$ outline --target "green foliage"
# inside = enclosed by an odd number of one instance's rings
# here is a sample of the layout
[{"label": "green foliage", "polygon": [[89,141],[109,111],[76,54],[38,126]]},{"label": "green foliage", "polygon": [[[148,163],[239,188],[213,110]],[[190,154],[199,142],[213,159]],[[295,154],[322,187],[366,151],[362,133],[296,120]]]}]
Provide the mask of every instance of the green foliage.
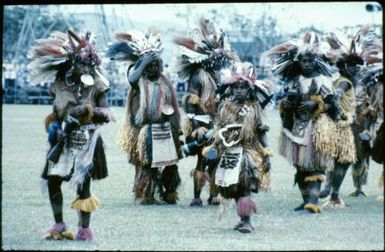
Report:
[{"label": "green foliage", "polygon": [[244,61],[249,61],[255,64],[258,64],[260,56],[263,52],[284,41],[285,39],[284,35],[282,35],[277,26],[277,19],[273,17],[265,13],[255,20],[254,18],[242,15],[234,15],[230,22],[231,28],[233,32],[232,37],[238,37],[233,41],[233,45],[236,49],[239,57]]}]

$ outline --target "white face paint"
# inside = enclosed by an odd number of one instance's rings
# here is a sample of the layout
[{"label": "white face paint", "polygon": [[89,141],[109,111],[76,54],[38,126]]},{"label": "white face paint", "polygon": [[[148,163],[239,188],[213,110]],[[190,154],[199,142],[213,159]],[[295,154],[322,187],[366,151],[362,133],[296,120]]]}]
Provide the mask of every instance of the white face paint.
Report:
[{"label": "white face paint", "polygon": [[94,85],[94,79],[91,75],[87,74],[82,74],[80,78],[83,84],[87,85],[85,86],[90,86]]}]

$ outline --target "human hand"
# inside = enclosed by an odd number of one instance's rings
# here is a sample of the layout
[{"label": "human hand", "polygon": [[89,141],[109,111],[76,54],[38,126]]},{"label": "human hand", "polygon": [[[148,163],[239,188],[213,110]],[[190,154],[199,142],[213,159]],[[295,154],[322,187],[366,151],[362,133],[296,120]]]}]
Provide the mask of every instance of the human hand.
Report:
[{"label": "human hand", "polygon": [[70,115],[76,118],[77,118],[83,115],[87,112],[87,109],[85,104],[80,104],[82,105],[78,105],[72,108],[70,112]]},{"label": "human hand", "polygon": [[196,134],[198,141],[202,140],[205,133],[208,131],[207,128],[204,127],[200,127],[196,130]]},{"label": "human hand", "polygon": [[298,111],[301,113],[307,112],[311,112],[315,110],[316,106],[318,105],[317,102],[310,100],[302,102],[301,103],[299,107],[298,106]]},{"label": "human hand", "polygon": [[271,167],[271,165],[270,156],[265,156],[264,159],[264,172],[266,173],[270,171]]},{"label": "human hand", "polygon": [[284,100],[281,101],[281,102],[283,109],[288,110],[290,110],[294,108],[294,103],[290,101],[284,99]]},{"label": "human hand", "polygon": [[67,135],[73,130],[80,125],[79,121],[75,118],[71,116],[69,116],[65,122],[65,124],[63,132],[64,134],[62,135]]},{"label": "human hand", "polygon": [[152,61],[159,60],[160,57],[159,54],[153,51],[149,51],[151,52],[148,52],[144,54],[143,53],[142,60],[142,65],[143,63],[145,67],[146,66],[152,62]]}]

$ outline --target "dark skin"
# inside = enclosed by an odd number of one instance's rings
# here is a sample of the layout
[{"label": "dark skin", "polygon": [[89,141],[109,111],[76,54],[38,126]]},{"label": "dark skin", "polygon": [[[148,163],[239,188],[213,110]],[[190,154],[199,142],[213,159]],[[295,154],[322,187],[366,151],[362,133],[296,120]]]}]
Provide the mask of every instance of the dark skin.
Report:
[{"label": "dark skin", "polygon": [[[358,73],[360,69],[359,65],[355,64],[352,64],[348,62],[345,62],[340,68],[340,75],[352,81],[352,82],[354,86],[354,80]],[[343,93],[352,88],[352,87],[349,82],[343,81],[341,81],[339,86],[337,90],[336,89],[335,94],[337,101],[341,97]],[[346,115],[345,117],[343,114],[341,119],[346,119]]]},{"label": "dark skin", "polygon": [[[80,80],[80,76],[83,74],[92,74],[93,72],[93,67],[94,65],[91,60],[81,61],[75,62],[74,69],[73,80],[81,86],[81,88],[85,88],[83,83],[82,85]],[[71,107],[70,115],[76,118],[80,117],[86,113],[87,111],[85,104],[79,104],[72,108]],[[97,107],[108,107],[107,93],[105,92],[98,96],[96,104]],[[97,109],[94,109],[94,113],[98,113]]]},{"label": "dark skin", "polygon": [[[58,223],[63,221],[62,210],[63,202],[63,198],[61,190],[61,186],[63,179],[58,176],[48,176],[48,187],[50,198],[51,205],[54,213],[55,222]],[[80,86],[80,88],[87,88],[81,83],[80,76],[83,74],[91,74],[92,76],[94,66],[92,64],[85,62],[76,62],[74,66],[74,71],[71,79],[75,82],[75,86]],[[97,97],[96,106],[93,110],[94,117],[102,114],[97,109],[103,107],[108,107],[107,92],[103,92]],[[80,199],[85,199],[91,197],[90,188],[90,177],[86,177],[82,187],[78,187],[77,193],[78,193]],[[80,104],[70,109],[70,115],[76,118],[83,116],[87,111],[85,104]],[[89,227],[91,212],[80,211],[79,227],[87,228]],[[59,135],[63,134],[60,131]],[[64,128],[64,132],[66,131]]]},{"label": "dark skin", "polygon": [[[211,74],[214,79],[219,80],[219,72],[223,67],[224,60],[223,49],[216,49],[210,56],[211,61],[213,61],[213,65],[207,66],[206,65],[205,70]],[[190,78],[187,92],[201,96],[203,84],[200,81],[198,74],[193,74]],[[205,131],[198,121],[194,120],[192,122],[194,129],[197,129],[197,134],[198,140],[202,138],[205,132]],[[186,108],[186,112],[196,114],[203,114],[199,107],[195,105],[187,104]]]},{"label": "dark skin", "polygon": [[[249,88],[246,82],[242,81],[238,82],[240,83],[234,84],[233,83],[232,92],[234,97],[234,101],[239,104],[243,104],[244,103],[248,100],[249,94]],[[266,148],[268,147],[267,136],[265,131],[263,131],[258,133],[259,140],[263,147]],[[267,172],[270,170],[271,166],[270,156],[265,156],[264,158],[265,172]]]},{"label": "dark skin", "polygon": [[136,86],[140,78],[143,76],[152,81],[157,79],[160,77],[161,61],[162,63],[159,53],[152,51],[151,52],[145,53],[139,60],[134,67],[134,69],[131,73],[127,73],[129,82],[131,86]]},{"label": "dark skin", "polygon": [[[348,79],[353,82],[354,82],[354,80],[360,70],[360,65],[350,62],[345,62],[341,65],[343,66],[339,66],[339,70],[340,74]],[[338,67],[338,64],[337,65]]]},{"label": "dark skin", "polygon": [[[210,58],[205,65],[201,66],[201,68],[208,72],[215,81],[217,83],[219,83],[219,71],[223,66],[223,50],[217,48],[210,56]],[[188,81],[188,85],[187,92],[197,95],[199,97],[203,96],[202,95],[204,85],[201,81],[198,73],[200,69],[196,69],[195,73],[191,74]],[[207,125],[196,120],[191,120],[193,130],[196,130],[198,140],[201,140],[206,131],[205,128],[210,127],[210,125]],[[204,114],[204,113],[198,104],[191,104],[191,103],[187,101],[185,110],[186,113],[190,113],[200,115]],[[204,159],[200,151],[197,156],[197,169],[204,169]],[[196,178],[194,180],[194,199],[200,198],[201,189],[198,189]],[[187,137],[188,141],[192,141],[191,137]],[[212,197],[212,195],[209,196]]]},{"label": "dark skin", "polygon": [[[325,197],[329,194],[331,189],[333,189],[332,191],[331,200],[339,200],[339,190],[347,170],[351,164],[349,163],[341,163],[336,160],[335,163],[335,167],[330,179],[328,179],[329,183],[330,183],[328,189],[324,189],[323,193]],[[354,80],[355,77],[361,68],[357,65],[350,62],[341,62],[336,64],[339,68],[339,71],[342,76],[348,79],[355,85]],[[338,88],[335,92],[335,96],[338,101],[341,98],[342,94],[353,87],[349,82],[345,81],[341,81]],[[343,113],[340,114],[340,119],[345,120],[347,119],[347,116]]]},{"label": "dark skin", "polygon": [[[83,104],[75,106],[71,110],[70,115],[76,118],[80,117],[86,113],[87,111],[86,106]],[[104,107],[102,108],[108,107],[107,94],[108,93],[104,92],[98,96],[97,101],[96,103],[97,107]],[[97,113],[96,107],[94,110],[94,113]]]},{"label": "dark skin", "polygon": [[[311,53],[306,53],[302,55],[301,55],[300,59],[298,63],[300,67],[301,71],[301,73],[304,77],[309,78],[315,77],[320,74],[316,71],[316,55]],[[316,109],[317,103],[313,101],[309,100],[307,101],[301,102],[300,106],[298,108],[299,113],[304,113],[308,111],[312,111]],[[284,109],[289,110],[295,109],[294,108],[294,104],[293,104],[289,101],[285,99],[282,100],[282,105]]]},{"label": "dark skin", "polygon": [[316,60],[317,55],[310,53],[306,53],[301,56],[299,61],[299,65],[302,71],[301,70],[301,74],[305,77],[310,78],[315,77],[320,74],[316,71],[315,70],[317,65]]},{"label": "dark skin", "polygon": [[234,101],[238,103],[242,103],[246,101],[248,96],[249,92],[247,85],[247,83],[246,83],[242,81],[242,82],[238,84],[234,84],[234,88],[233,86],[232,91],[234,97]]},{"label": "dark skin", "polygon": [[[200,82],[199,77],[197,74],[192,76],[189,82],[188,89],[187,91],[191,93],[195,94],[199,96],[201,95],[202,84]],[[196,120],[192,120],[193,129],[197,129],[197,136],[199,140],[204,136],[205,130],[201,126],[200,122]],[[186,111],[187,113],[200,114],[202,113],[198,105],[193,105],[187,102],[186,107]]]},{"label": "dark skin", "polygon": [[221,49],[215,49],[213,53],[210,56],[211,60],[213,60],[213,69],[216,71],[222,70],[224,62],[224,57],[223,50]]},{"label": "dark skin", "polygon": [[[302,56],[299,62],[300,67],[302,71],[302,75],[307,78],[310,78],[318,76],[319,74],[316,70],[316,65],[317,67],[316,60],[316,54],[307,53],[303,55]],[[313,101],[310,100],[302,102],[298,108],[299,113],[303,113],[309,111],[314,111],[317,105],[317,103]]]},{"label": "dark skin", "polygon": [[[305,77],[310,78],[315,77],[319,75],[319,73],[317,70],[316,58],[317,56],[315,54],[311,53],[306,53],[300,56],[298,64],[301,70],[300,74],[304,76]],[[312,112],[316,109],[318,105],[315,101],[309,100],[301,102],[301,103],[298,107],[298,113],[303,113]],[[286,99],[283,99],[282,102],[283,109],[287,110],[292,111],[295,109],[295,104],[294,104],[290,101]],[[330,108],[331,110],[332,105],[324,101],[325,102],[324,104],[323,111],[327,112]]]}]

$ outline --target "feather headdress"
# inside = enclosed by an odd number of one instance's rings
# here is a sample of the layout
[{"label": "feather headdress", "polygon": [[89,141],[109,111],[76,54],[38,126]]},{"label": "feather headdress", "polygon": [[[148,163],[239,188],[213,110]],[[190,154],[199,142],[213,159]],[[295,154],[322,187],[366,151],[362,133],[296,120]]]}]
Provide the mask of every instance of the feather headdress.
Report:
[{"label": "feather headdress", "polygon": [[181,78],[186,78],[198,67],[212,67],[215,60],[219,59],[226,60],[232,60],[239,61],[237,54],[232,50],[230,42],[227,35],[223,31],[216,28],[213,22],[202,17],[199,23],[200,27],[199,29],[195,29],[190,33],[188,38],[180,36],[174,36],[173,42],[180,46],[180,54],[178,58],[178,73]]},{"label": "feather headdress", "polygon": [[89,60],[91,61],[91,65],[95,67],[95,71],[104,82],[108,82],[101,73],[103,71],[97,67],[102,63],[95,51],[95,43],[90,41],[91,33],[87,32],[84,36],[80,36],[70,29],[68,29],[66,33],[55,31],[47,38],[36,40],[35,45],[28,51],[28,58],[32,60],[28,66],[32,72],[29,83],[33,85],[48,81],[50,81],[56,77],[59,71],[65,71],[72,67],[75,61],[82,61]]},{"label": "feather headdress", "polygon": [[273,93],[269,89],[269,83],[261,80],[256,79],[257,73],[256,75],[256,70],[252,63],[248,62],[235,62],[231,67],[230,71],[231,73],[226,77],[222,83],[223,85],[220,92],[220,95],[224,94],[224,96],[227,96],[229,91],[226,89],[234,84],[240,82],[238,81],[243,81],[247,83],[249,88],[253,93],[255,97],[263,108],[270,102],[272,97],[273,97]]},{"label": "feather headdress", "polygon": [[325,37],[331,48],[331,50],[327,53],[327,57],[331,62],[335,63],[339,61],[343,62],[348,61],[358,64],[365,65],[360,72],[360,80],[367,84],[371,79],[375,79],[378,75],[382,73],[383,53],[382,39],[377,38],[373,29],[369,26],[364,26],[350,39],[341,34],[331,33]]},{"label": "feather headdress", "polygon": [[252,88],[254,84],[256,77],[256,72],[254,66],[249,62],[235,62],[231,67],[231,72],[230,76],[229,76],[223,80],[222,84],[225,85],[230,85],[238,82],[242,80],[244,81]]},{"label": "feather headdress", "polygon": [[326,54],[327,59],[334,64],[338,62],[351,62],[357,64],[363,65],[364,63],[365,54],[363,49],[372,46],[371,43],[369,46],[368,41],[370,44],[370,40],[365,39],[365,38],[369,31],[369,27],[365,27],[360,29],[357,33],[352,39],[348,39],[347,37],[342,34],[337,34],[333,32],[329,34],[325,37],[326,40],[330,46],[330,50]]},{"label": "feather headdress", "polygon": [[160,34],[159,30],[154,27],[149,27],[147,32],[144,33],[140,31],[132,31],[123,33],[117,33],[115,36],[118,42],[113,43],[109,43],[105,55],[111,59],[128,63],[130,65],[135,64],[138,59],[145,53],[151,51],[155,51],[161,53],[163,50],[163,45],[160,38]]},{"label": "feather headdress", "polygon": [[361,81],[367,85],[372,85],[376,84],[379,80],[379,76],[383,74],[383,46],[382,39],[376,37],[373,29],[365,27],[359,31],[360,36],[361,52],[361,56],[365,63],[365,67],[361,68],[360,77]]},{"label": "feather headdress", "polygon": [[374,29],[373,28],[372,30],[370,26],[365,26],[359,30],[356,36],[357,43],[360,45],[360,49],[361,51],[359,52],[364,61],[367,65],[370,64],[383,63],[383,43],[382,39],[376,37]]},{"label": "feather headdress", "polygon": [[316,62],[319,68],[319,71],[323,74],[330,76],[333,71],[330,65],[327,64],[324,59],[324,55],[327,51],[328,45],[321,40],[318,35],[313,32],[307,32],[299,39],[291,40],[276,46],[266,52],[262,54],[261,61],[263,65],[267,66],[272,62],[272,72],[276,75],[281,76],[285,78],[289,78],[293,76],[300,55],[307,53],[311,53],[316,55]]},{"label": "feather headdress", "polygon": [[382,48],[382,40],[376,38],[374,31],[370,26],[363,26],[351,40],[347,39],[344,35],[340,34],[338,36],[334,33],[330,33],[326,38],[326,39],[332,49],[327,53],[327,57],[333,62],[337,61],[339,59],[346,59],[351,58],[354,56],[359,57],[367,64],[381,63],[383,59]]}]

